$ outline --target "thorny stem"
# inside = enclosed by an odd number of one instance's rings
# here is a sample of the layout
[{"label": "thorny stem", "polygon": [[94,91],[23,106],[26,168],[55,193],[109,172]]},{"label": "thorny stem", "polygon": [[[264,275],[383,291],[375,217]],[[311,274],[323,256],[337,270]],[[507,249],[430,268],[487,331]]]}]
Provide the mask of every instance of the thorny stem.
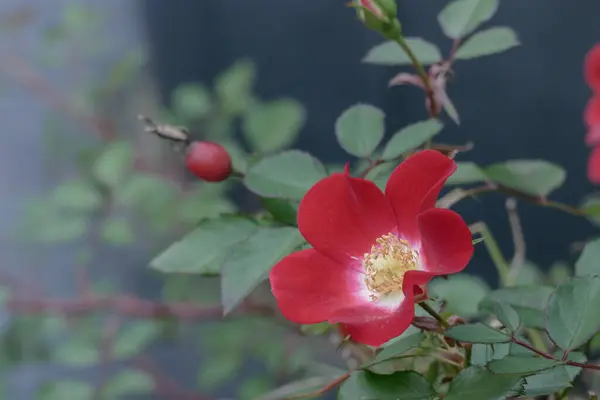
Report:
[{"label": "thorny stem", "polygon": [[558,361],[564,361],[568,365],[582,368],[587,369],[600,370],[600,365],[588,364],[582,363],[566,360],[557,359],[550,354],[540,350],[533,346],[513,336],[511,340],[514,343],[527,349],[546,359]]},{"label": "thorny stem", "polygon": [[398,43],[403,50],[409,58],[412,64],[423,83],[425,92],[428,99],[430,103],[430,108],[429,113],[431,117],[436,117],[439,113],[439,109],[435,99],[434,92],[431,85],[428,73],[427,73],[422,65],[406,42],[403,36],[401,35],[394,39],[395,42]]},{"label": "thorny stem", "polygon": [[439,322],[441,326],[445,328],[449,328],[449,325],[447,321],[436,311],[428,304],[425,302],[421,302],[417,304],[425,311]]}]

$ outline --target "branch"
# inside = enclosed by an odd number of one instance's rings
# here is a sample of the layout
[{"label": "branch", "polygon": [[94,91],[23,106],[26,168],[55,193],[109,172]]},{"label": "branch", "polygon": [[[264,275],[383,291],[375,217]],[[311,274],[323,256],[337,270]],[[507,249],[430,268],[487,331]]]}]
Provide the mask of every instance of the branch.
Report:
[{"label": "branch", "polygon": [[[97,297],[67,300],[59,299],[24,299],[14,298],[8,299],[6,306],[11,312],[37,314],[50,314],[54,313],[72,316],[81,315],[95,311],[108,311],[120,315],[141,318],[175,318],[183,320],[192,320],[218,318],[223,317],[223,310],[221,306],[217,306],[208,308],[185,302],[154,302],[125,295],[111,297]],[[265,315],[272,315],[274,311],[270,307],[255,305],[245,305],[239,310]]]},{"label": "branch", "polygon": [[47,104],[52,108],[65,114],[97,133],[103,140],[110,140],[115,138],[116,136],[112,122],[92,115],[88,115],[78,110],[69,103],[68,99],[64,98],[48,81],[24,59],[13,55],[9,57],[4,57],[0,64],[0,68],[6,73],[15,81],[33,93],[37,95]]},{"label": "branch", "polygon": [[516,201],[513,197],[506,200],[506,207],[514,245],[514,253],[506,280],[506,286],[512,286],[518,277],[525,263],[526,249],[526,245],[522,228],[519,217],[516,210]]},{"label": "branch", "polygon": [[600,370],[600,365],[588,364],[576,362],[568,360],[561,360],[557,359],[550,354],[544,352],[513,336],[511,340],[514,343],[527,349],[544,358],[557,361],[565,361],[567,365],[578,367],[586,369]]}]

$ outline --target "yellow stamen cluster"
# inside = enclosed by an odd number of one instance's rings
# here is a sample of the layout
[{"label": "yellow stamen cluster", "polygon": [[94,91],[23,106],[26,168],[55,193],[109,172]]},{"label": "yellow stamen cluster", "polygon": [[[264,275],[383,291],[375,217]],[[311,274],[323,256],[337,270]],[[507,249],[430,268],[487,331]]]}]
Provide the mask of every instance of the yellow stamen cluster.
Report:
[{"label": "yellow stamen cluster", "polygon": [[376,300],[383,296],[396,292],[401,290],[404,276],[407,271],[418,269],[419,259],[419,253],[410,246],[408,242],[390,233],[382,236],[376,240],[376,244],[372,246],[370,253],[364,254],[363,264],[365,272],[365,282],[368,289],[372,292],[371,299]]}]

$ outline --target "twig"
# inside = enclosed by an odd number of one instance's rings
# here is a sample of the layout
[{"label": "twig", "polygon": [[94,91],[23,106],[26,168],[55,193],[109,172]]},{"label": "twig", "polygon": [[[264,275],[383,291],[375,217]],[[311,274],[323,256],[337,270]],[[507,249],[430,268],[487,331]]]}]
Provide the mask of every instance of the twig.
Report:
[{"label": "twig", "polygon": [[7,57],[3,57],[0,67],[6,73],[14,80],[33,93],[37,95],[48,105],[52,108],[66,114],[98,134],[103,140],[110,140],[115,138],[116,136],[112,122],[95,116],[86,114],[72,106],[67,99],[63,96],[36,70],[24,59],[13,55]]},{"label": "twig", "polygon": [[417,304],[425,311],[439,322],[441,326],[445,328],[449,328],[449,324],[448,323],[441,315],[425,302],[421,302]]},{"label": "twig", "polygon": [[[218,318],[223,316],[222,306],[208,307],[201,307],[192,303],[178,302],[167,303],[163,302],[155,302],[124,295],[112,297],[97,297],[68,300],[56,299],[27,299],[11,298],[7,300],[6,306],[10,311],[34,314],[51,314],[55,313],[70,316],[82,315],[94,311],[109,311],[119,315],[142,318],[175,318],[183,320],[192,320]],[[265,315],[273,315],[272,309],[265,306],[253,305],[242,307],[239,311],[250,312]]]},{"label": "twig", "polygon": [[557,359],[550,354],[542,351],[515,337],[512,337],[511,341],[514,343],[527,349],[544,358],[556,361],[564,361],[568,365],[582,368],[587,369],[600,370],[600,365],[588,364],[582,363],[566,360]]},{"label": "twig", "polygon": [[359,175],[359,177],[364,178],[365,178],[368,173],[370,172],[376,167],[384,163],[384,160],[369,160],[370,162],[370,164],[366,167],[364,171],[362,171]]},{"label": "twig", "polygon": [[101,400],[103,397],[110,371],[108,364],[113,357],[113,351],[115,342],[123,321],[121,317],[113,314],[105,323],[102,335],[102,340],[99,351],[100,355],[100,376],[98,384],[92,398],[94,400]]},{"label": "twig", "polygon": [[514,245],[514,254],[509,269],[506,281],[506,286],[513,286],[525,263],[526,249],[526,244],[520,220],[516,210],[516,201],[513,197],[506,200],[506,207]]},{"label": "twig", "polygon": [[497,242],[485,223],[483,222],[478,222],[470,225],[469,228],[472,233],[479,233],[484,238],[483,242],[498,273],[501,283],[505,283],[508,275],[509,269],[508,263],[504,257]]},{"label": "twig", "polygon": [[434,117],[438,115],[440,111],[440,108],[436,101],[435,96],[430,80],[428,73],[425,70],[423,66],[406,42],[404,37],[400,36],[393,40],[400,45],[400,46],[409,58],[412,64],[420,78],[423,84],[424,89],[429,102],[430,107],[428,111],[430,116]]}]

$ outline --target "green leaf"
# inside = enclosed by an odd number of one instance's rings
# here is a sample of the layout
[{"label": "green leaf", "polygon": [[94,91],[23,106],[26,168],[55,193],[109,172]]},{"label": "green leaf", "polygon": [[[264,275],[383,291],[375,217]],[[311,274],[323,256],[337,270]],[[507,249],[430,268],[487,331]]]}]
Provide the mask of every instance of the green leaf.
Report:
[{"label": "green leaf", "polygon": [[[371,48],[362,60],[363,63],[391,66],[406,65],[412,64],[410,59],[399,45],[393,41],[388,41]],[[442,60],[442,55],[437,46],[418,37],[405,38],[406,43],[411,49],[421,64],[426,65],[433,64]]]},{"label": "green leaf", "polygon": [[257,103],[250,107],[243,120],[243,130],[251,148],[260,153],[270,153],[288,147],[295,142],[299,134],[306,119],[306,111],[302,104],[295,100],[291,99],[281,99],[265,103]]},{"label": "green leaf", "polygon": [[491,345],[483,344],[473,344],[472,349],[471,362],[473,365],[484,366],[493,360],[501,359],[505,357],[509,354],[510,344],[508,343],[502,343],[500,344],[495,344]]},{"label": "green leaf", "polygon": [[497,374],[517,374],[524,375],[549,369],[556,366],[564,364],[565,362],[538,357],[524,356],[509,356],[499,360],[493,360],[487,364],[487,368],[491,371]]},{"label": "green leaf", "polygon": [[594,193],[590,194],[583,199],[580,209],[585,212],[585,216],[588,221],[594,225],[600,226],[600,195],[599,191]]},{"label": "green leaf", "polygon": [[471,324],[457,325],[450,328],[445,332],[445,336],[461,341],[473,343],[482,343],[486,344],[499,343],[506,343],[512,340],[510,336],[500,331],[481,323],[473,323]]},{"label": "green leaf", "polygon": [[111,141],[104,149],[95,161],[92,168],[94,176],[97,180],[111,189],[116,189],[125,179],[130,171],[133,164],[133,150],[131,144],[126,141]]},{"label": "green leaf", "polygon": [[199,83],[186,83],[178,86],[172,94],[172,101],[175,112],[179,115],[188,120],[197,120],[207,115],[211,110],[211,95],[208,89],[203,85]]},{"label": "green leaf", "polygon": [[555,285],[565,284],[572,276],[571,267],[567,264],[559,261],[554,263],[550,268],[549,274],[550,282]]},{"label": "green leaf", "polygon": [[35,240],[49,244],[54,244],[67,242],[82,238],[86,234],[88,227],[88,218],[81,216],[54,216],[46,220],[45,220],[43,224],[38,225],[37,230],[31,233]]},{"label": "green leaf", "polygon": [[494,307],[494,313],[498,319],[510,332],[515,333],[519,329],[521,324],[519,316],[517,312],[508,304],[500,302],[495,302]]},{"label": "green leaf", "polygon": [[319,376],[315,377],[311,377],[291,382],[276,389],[258,398],[258,400],[286,400],[293,397],[297,398],[309,395],[327,386],[332,381],[338,377],[332,376]]},{"label": "green leaf", "polygon": [[122,328],[113,348],[113,353],[115,357],[122,358],[128,358],[137,355],[147,347],[151,343],[158,338],[161,332],[161,326],[157,321],[149,320],[141,320],[130,323]]},{"label": "green leaf", "polygon": [[267,393],[273,386],[270,379],[266,378],[253,378],[244,380],[236,392],[236,399],[243,400],[256,400],[260,398]]},{"label": "green leaf", "polygon": [[338,400],[355,400],[360,399],[395,400],[399,399],[406,400],[419,400],[430,399],[436,394],[431,385],[423,376],[414,371],[399,371],[389,375],[378,375],[368,371],[356,371],[341,386],[338,395]]},{"label": "green leaf", "polygon": [[457,162],[457,169],[454,174],[450,176],[446,183],[448,185],[461,185],[485,182],[487,178],[482,169],[473,162]]},{"label": "green leaf", "polygon": [[305,324],[300,326],[302,333],[309,335],[318,336],[322,335],[330,330],[334,325],[332,325],[327,322],[320,322],[322,323],[310,324]]},{"label": "green leaf", "polygon": [[362,367],[366,367],[375,363],[379,363],[399,356],[414,348],[419,346],[425,337],[423,333],[417,330],[417,332],[411,331],[409,335],[405,335],[408,331],[400,336],[389,341],[382,347],[382,351],[378,353],[374,361],[370,362]]},{"label": "green leaf", "polygon": [[394,135],[388,142],[383,153],[382,159],[387,160],[395,159],[407,152],[416,149],[431,139],[441,131],[444,125],[437,119],[429,119],[431,120],[422,121],[406,126]]},{"label": "green leaf", "polygon": [[385,115],[381,110],[371,105],[365,104],[357,104],[345,110],[337,120],[335,126],[336,137],[341,147],[347,152],[358,157],[369,157],[383,139],[385,127],[384,125]]},{"label": "green leaf", "polygon": [[459,315],[463,317],[472,317],[479,314],[478,304],[486,295],[490,290],[489,286],[481,279],[472,275],[466,274],[456,274],[448,277],[448,279],[438,278],[432,281],[428,287],[431,297],[445,301],[445,311],[449,313]]},{"label": "green leaf", "polygon": [[600,274],[600,239],[596,239],[587,243],[586,244],[583,251],[575,264],[575,276],[585,276],[596,275]]},{"label": "green leaf", "polygon": [[100,194],[93,185],[88,182],[78,180],[59,184],[51,193],[51,200],[54,205],[61,208],[77,211],[88,212],[93,211],[100,207],[102,203],[102,198]]},{"label": "green leaf", "polygon": [[448,95],[446,93],[443,104],[443,108],[446,112],[447,114],[452,120],[456,125],[460,125],[460,118],[457,110],[454,104]]},{"label": "green leaf", "polygon": [[522,266],[516,278],[514,286],[532,286],[542,284],[545,279],[544,273],[540,269],[537,265],[528,260],[526,260]]},{"label": "green leaf", "polygon": [[129,245],[135,241],[135,235],[129,222],[129,221],[123,218],[113,217],[103,221],[100,230],[101,236],[105,242],[118,246]]},{"label": "green leaf", "polygon": [[152,213],[159,210],[175,196],[175,188],[172,183],[159,179],[151,175],[136,173],[125,183],[123,187],[118,190],[115,197],[117,204],[124,206],[133,207],[144,212]]},{"label": "green leaf", "polygon": [[460,46],[455,55],[455,59],[471,59],[498,53],[503,52],[520,45],[517,35],[511,28],[503,27],[495,27],[487,30],[476,33],[467,40]]},{"label": "green leaf", "polygon": [[233,250],[223,266],[221,284],[221,292],[224,314],[228,314],[260,283],[267,277],[269,272],[274,265],[285,256],[289,254],[296,248],[301,245],[304,241],[297,228],[287,227],[263,227],[237,246]]},{"label": "green leaf", "polygon": [[479,304],[480,309],[494,313],[493,305],[496,301],[510,305],[519,315],[521,321],[524,326],[539,328],[545,328],[545,311],[548,300],[554,289],[549,286],[537,286],[522,286],[498,289],[488,294]]},{"label": "green leaf", "polygon": [[97,344],[83,338],[74,338],[60,344],[54,351],[54,359],[59,363],[77,367],[97,364],[100,360],[100,355]]},{"label": "green leaf", "polygon": [[211,390],[224,383],[235,378],[238,371],[242,365],[242,359],[241,354],[234,352],[228,351],[226,352],[220,353],[218,357],[211,358],[210,362],[202,365],[198,372],[198,376],[197,378],[199,387],[204,390]]},{"label": "green leaf", "polygon": [[[549,395],[555,393],[572,386],[572,382],[580,372],[581,368],[564,365],[560,365],[545,371],[527,377],[524,387],[524,395],[533,396]],[[581,362],[585,362],[586,358],[584,354],[575,352],[568,353],[567,359],[571,361]],[[554,356],[562,357],[562,354],[557,354]]]},{"label": "green leaf", "polygon": [[575,277],[565,284],[559,286],[548,301],[547,312],[547,332],[555,344],[565,351],[571,351],[585,344],[600,328],[600,314],[598,310],[600,306],[600,277],[596,276]]},{"label": "green leaf", "polygon": [[566,176],[566,172],[559,166],[543,160],[510,160],[505,162],[491,165],[484,169],[485,174],[492,180],[506,187],[517,190],[526,194],[534,196],[546,196],[552,191],[558,188],[564,183]]},{"label": "green leaf", "polygon": [[438,16],[438,21],[446,36],[453,39],[459,39],[464,37],[476,30],[479,26],[493,17],[497,10],[499,5],[499,0],[455,0],[445,6]]},{"label": "green leaf", "polygon": [[43,387],[41,393],[37,398],[39,400],[54,400],[77,399],[90,399],[93,397],[94,387],[89,383],[74,381],[59,381],[48,384]]},{"label": "green leaf", "polygon": [[295,206],[288,201],[282,199],[272,198],[261,198],[261,203],[266,210],[270,213],[275,220],[284,224],[293,226],[297,226],[297,205]]},{"label": "green leaf", "polygon": [[239,143],[233,140],[225,141],[220,143],[229,153],[231,157],[232,161],[232,166],[234,170],[239,172],[246,173],[248,168],[248,160],[249,156]]},{"label": "green leaf", "polygon": [[133,396],[155,391],[155,383],[153,378],[147,373],[139,370],[127,369],[116,374],[116,375],[106,382],[103,393],[106,399],[113,399],[115,400],[125,398],[124,396]]},{"label": "green leaf", "polygon": [[227,69],[217,76],[214,89],[224,112],[230,115],[234,115],[242,112],[251,104],[252,98],[252,90],[256,75],[256,68],[254,63],[250,60],[243,59],[237,61]]},{"label": "green leaf", "polygon": [[450,384],[448,392],[443,400],[472,400],[495,399],[503,399],[511,393],[516,386],[523,382],[520,375],[497,375],[480,366],[472,366],[463,370],[454,378]]},{"label": "green leaf", "polygon": [[162,272],[171,273],[176,273],[218,274],[225,259],[230,251],[231,247],[247,238],[256,230],[256,225],[248,219],[232,216],[223,216],[223,217],[204,221],[194,230],[185,236],[179,241],[174,243],[150,263],[151,267]]},{"label": "green leaf", "polygon": [[296,150],[292,150],[266,157],[250,168],[243,182],[249,190],[263,197],[271,197],[286,198],[292,200],[301,200],[306,192],[317,182],[327,176],[325,169],[321,162],[307,153]]}]

